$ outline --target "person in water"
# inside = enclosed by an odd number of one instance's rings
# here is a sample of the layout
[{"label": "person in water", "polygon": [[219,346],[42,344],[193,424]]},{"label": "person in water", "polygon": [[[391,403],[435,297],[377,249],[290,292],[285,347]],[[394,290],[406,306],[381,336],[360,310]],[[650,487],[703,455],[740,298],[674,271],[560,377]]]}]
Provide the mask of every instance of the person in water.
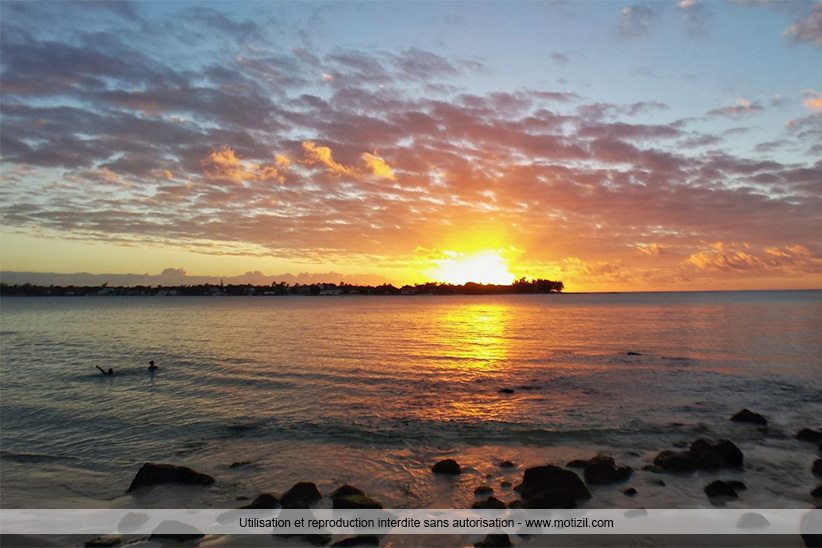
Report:
[{"label": "person in water", "polygon": [[109,368],[107,371],[98,366],[95,367],[104,375],[112,376],[114,373],[114,372],[113,368]]},{"label": "person in water", "polygon": [[153,360],[152,359],[149,363],[148,371],[153,372],[155,371],[160,368],[157,366]]}]

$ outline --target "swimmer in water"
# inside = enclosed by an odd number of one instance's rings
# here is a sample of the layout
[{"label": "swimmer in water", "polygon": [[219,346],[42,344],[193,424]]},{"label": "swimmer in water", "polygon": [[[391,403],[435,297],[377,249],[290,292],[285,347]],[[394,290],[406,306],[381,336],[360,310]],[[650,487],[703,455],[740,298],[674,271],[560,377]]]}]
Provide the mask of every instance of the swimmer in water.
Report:
[{"label": "swimmer in water", "polygon": [[148,371],[151,372],[153,372],[160,368],[155,364],[155,363],[152,359],[149,363]]},{"label": "swimmer in water", "polygon": [[115,371],[111,368],[110,367],[107,371],[103,369],[99,366],[95,366],[103,375],[112,376],[113,376],[114,372]]}]

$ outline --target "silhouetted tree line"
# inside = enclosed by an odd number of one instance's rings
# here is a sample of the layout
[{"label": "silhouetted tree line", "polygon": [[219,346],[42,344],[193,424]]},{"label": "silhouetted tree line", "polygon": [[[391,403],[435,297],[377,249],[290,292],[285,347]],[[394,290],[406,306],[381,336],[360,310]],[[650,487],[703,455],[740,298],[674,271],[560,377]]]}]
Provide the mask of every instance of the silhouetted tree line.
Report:
[{"label": "silhouetted tree line", "polygon": [[110,287],[106,284],[99,286],[41,286],[29,284],[15,285],[0,283],[0,296],[224,296],[277,296],[298,295],[311,296],[334,295],[474,295],[556,293],[562,292],[564,288],[563,282],[540,279],[527,280],[523,277],[509,285],[481,284],[471,282],[460,285],[433,282],[397,287],[390,284],[384,284],[376,286],[350,284],[343,282],[339,284],[290,284],[283,282],[275,282],[269,285],[234,285],[198,284],[200,285]]}]

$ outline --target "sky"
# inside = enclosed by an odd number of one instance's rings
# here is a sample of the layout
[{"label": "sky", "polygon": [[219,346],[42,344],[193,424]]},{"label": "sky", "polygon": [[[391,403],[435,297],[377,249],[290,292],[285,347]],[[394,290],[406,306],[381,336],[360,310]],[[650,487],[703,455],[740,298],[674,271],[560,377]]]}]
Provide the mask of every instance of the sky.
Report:
[{"label": "sky", "polygon": [[563,280],[568,291],[633,291],[822,288],[822,2],[717,1],[627,2],[8,2],[0,2],[0,266],[3,282],[182,284],[222,278],[240,283],[327,282],[414,284],[430,281],[507,283],[522,276]]}]

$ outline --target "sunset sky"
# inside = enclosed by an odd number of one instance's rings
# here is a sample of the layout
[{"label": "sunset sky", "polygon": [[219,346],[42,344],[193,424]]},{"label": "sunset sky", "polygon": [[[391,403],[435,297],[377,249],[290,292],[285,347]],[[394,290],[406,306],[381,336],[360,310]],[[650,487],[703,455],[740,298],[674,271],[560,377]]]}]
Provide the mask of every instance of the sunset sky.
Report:
[{"label": "sunset sky", "polygon": [[15,273],[135,274],[151,283],[191,283],[208,276],[261,284],[275,279],[405,284],[432,280],[504,282],[520,276],[562,279],[569,291],[822,288],[822,2],[698,1],[675,2],[249,2],[19,2],[0,3],[0,150],[2,169],[0,265],[5,281],[21,279]]}]

